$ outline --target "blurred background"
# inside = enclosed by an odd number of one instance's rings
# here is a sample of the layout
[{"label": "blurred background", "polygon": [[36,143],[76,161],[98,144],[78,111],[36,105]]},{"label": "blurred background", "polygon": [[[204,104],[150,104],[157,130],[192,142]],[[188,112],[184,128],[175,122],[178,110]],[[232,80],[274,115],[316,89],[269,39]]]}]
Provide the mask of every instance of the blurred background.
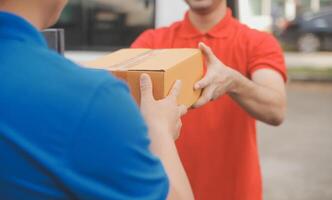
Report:
[{"label": "blurred background", "polygon": [[[332,0],[228,0],[228,5],[232,8],[234,16],[244,23],[251,27],[274,34],[284,49],[289,79],[287,87],[288,97],[288,112],[286,122],[280,127],[274,128],[258,122],[259,139],[258,137],[264,183],[264,199],[271,200],[332,200],[332,76]],[[69,4],[65,9],[60,20],[54,27],[65,29],[65,55],[75,61],[80,62],[93,59],[114,50],[129,46],[142,31],[151,28],[166,26],[177,20],[182,19],[187,8],[183,0],[69,0]]]}]

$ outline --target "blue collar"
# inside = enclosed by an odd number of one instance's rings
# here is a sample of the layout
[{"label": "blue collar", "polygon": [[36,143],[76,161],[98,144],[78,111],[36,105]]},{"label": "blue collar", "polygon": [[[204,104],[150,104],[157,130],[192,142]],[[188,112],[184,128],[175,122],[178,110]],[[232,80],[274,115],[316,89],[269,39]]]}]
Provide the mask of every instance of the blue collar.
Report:
[{"label": "blue collar", "polygon": [[31,24],[23,18],[19,16],[15,15],[11,13],[0,11],[0,39],[3,38],[22,41],[25,42],[35,45],[43,47],[47,47],[47,44],[44,38],[40,32]]}]

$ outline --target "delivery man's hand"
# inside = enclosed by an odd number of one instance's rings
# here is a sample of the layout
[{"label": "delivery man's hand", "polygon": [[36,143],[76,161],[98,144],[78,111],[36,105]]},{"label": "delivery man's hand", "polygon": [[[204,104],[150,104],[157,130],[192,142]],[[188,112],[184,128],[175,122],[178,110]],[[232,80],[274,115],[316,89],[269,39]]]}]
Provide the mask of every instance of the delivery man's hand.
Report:
[{"label": "delivery man's hand", "polygon": [[[140,82],[141,86],[141,111],[150,129],[158,130],[165,129],[169,133],[171,137],[175,140],[179,137],[180,130],[182,125],[181,120],[181,116],[187,112],[187,109],[185,105],[178,106],[176,101],[181,89],[181,81],[176,81],[169,95],[165,98],[161,100],[155,100],[153,96],[152,89],[152,83],[150,77],[146,74],[142,74]],[[157,131],[158,134],[160,131]]]},{"label": "delivery man's hand", "polygon": [[207,64],[207,72],[204,78],[197,82],[194,86],[196,90],[203,89],[202,95],[194,105],[195,108],[200,107],[204,105],[210,101],[218,98],[226,93],[231,90],[233,83],[233,76],[235,72],[234,70],[228,67],[221,62],[214,54],[210,48],[203,43],[200,43],[199,46],[206,58]]}]

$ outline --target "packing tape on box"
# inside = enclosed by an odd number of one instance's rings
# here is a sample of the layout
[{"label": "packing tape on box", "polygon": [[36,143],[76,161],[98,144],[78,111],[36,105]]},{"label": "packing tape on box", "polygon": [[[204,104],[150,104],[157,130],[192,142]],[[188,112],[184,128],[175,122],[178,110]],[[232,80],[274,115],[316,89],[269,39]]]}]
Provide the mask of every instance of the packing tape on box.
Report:
[{"label": "packing tape on box", "polygon": [[112,65],[108,67],[107,68],[107,69],[121,71],[125,71],[143,62],[147,59],[164,51],[166,50],[162,49],[158,49],[156,50],[150,50],[146,52],[140,54],[132,58],[122,62]]}]

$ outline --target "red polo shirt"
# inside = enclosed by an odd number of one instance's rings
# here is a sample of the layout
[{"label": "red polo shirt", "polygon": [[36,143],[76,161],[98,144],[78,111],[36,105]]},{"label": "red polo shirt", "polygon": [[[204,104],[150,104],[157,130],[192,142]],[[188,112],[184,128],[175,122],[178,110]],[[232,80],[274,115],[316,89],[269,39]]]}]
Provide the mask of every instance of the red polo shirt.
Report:
[{"label": "red polo shirt", "polygon": [[[190,180],[196,199],[201,200],[257,200],[262,199],[262,185],[256,138],[256,129],[255,120],[226,94],[218,99],[200,108],[191,110],[183,118],[183,126],[181,136],[177,142],[178,151]],[[233,18],[230,9],[222,21],[205,34],[199,32],[191,23],[187,13],[184,20],[173,24],[169,27],[146,31],[132,44],[132,48],[196,48],[201,41],[210,46],[218,58],[225,64],[240,72],[249,79],[255,70],[266,68],[272,69],[280,73],[286,81],[285,65],[282,51],[276,40],[269,34],[250,29]],[[190,67],[187,72],[190,73]]]}]

